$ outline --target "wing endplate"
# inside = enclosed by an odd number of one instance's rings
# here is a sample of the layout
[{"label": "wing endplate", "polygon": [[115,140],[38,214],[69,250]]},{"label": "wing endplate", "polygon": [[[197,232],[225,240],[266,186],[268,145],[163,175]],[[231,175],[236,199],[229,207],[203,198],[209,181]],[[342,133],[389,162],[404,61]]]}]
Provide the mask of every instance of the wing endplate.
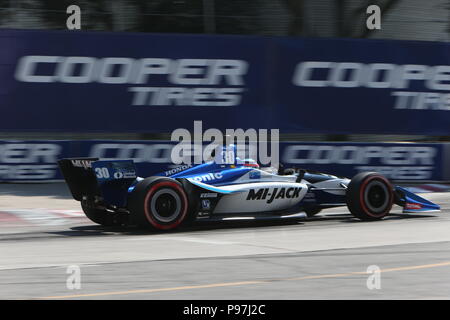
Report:
[{"label": "wing endplate", "polygon": [[413,193],[402,187],[396,186],[395,190],[402,194],[402,198],[400,200],[401,204],[403,207],[403,213],[418,213],[435,212],[440,211],[440,206]]}]

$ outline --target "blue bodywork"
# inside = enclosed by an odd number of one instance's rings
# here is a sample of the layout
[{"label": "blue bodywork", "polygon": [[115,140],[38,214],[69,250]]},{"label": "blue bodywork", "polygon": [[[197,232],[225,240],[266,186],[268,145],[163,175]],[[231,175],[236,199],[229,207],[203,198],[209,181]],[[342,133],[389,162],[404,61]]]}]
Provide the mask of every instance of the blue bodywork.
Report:
[{"label": "blue bodywork", "polygon": [[[189,165],[180,166],[155,175],[164,177],[177,178],[187,178],[202,183],[202,188],[215,192],[226,193],[231,192],[217,189],[221,186],[239,183],[238,179],[250,172],[249,179],[259,183],[261,176],[260,170],[254,170],[259,166],[251,159],[241,160],[233,154],[232,163],[227,163],[214,161],[210,161],[195,166]],[[97,179],[98,186],[106,203],[119,207],[126,207],[127,194],[133,192],[136,185],[142,178],[137,177],[133,160],[101,160],[92,162],[92,167]],[[395,203],[403,207],[403,211],[408,213],[419,212],[427,212],[439,210],[439,206],[399,186],[394,187],[396,197]],[[329,207],[346,204],[345,195],[337,195],[318,188],[310,187],[307,194],[299,205],[303,207]],[[306,181],[313,181],[318,182],[337,178],[336,177],[318,174],[305,173],[303,177]]]},{"label": "blue bodywork", "polygon": [[222,164],[218,164],[212,161],[193,167],[187,169],[181,172],[172,175],[168,175],[164,172],[156,175],[167,176],[173,178],[191,178],[194,180],[217,186],[230,184],[237,179],[241,177],[247,173],[253,170],[254,168],[243,166],[245,165]]},{"label": "blue bodywork", "polygon": [[395,189],[403,194],[404,207],[403,212],[408,213],[428,212],[432,211],[436,211],[440,210],[440,206],[429,201],[411,192],[406,189],[396,185]]}]

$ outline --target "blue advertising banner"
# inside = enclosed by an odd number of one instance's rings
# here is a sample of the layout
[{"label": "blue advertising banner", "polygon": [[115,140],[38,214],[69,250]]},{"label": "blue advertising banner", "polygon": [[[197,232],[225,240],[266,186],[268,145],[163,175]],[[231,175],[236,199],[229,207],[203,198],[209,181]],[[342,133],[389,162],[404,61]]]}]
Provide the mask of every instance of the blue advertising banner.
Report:
[{"label": "blue advertising banner", "polygon": [[33,181],[37,182],[42,181],[52,181],[62,179],[56,160],[63,158],[70,157],[72,145],[72,141],[53,141],[49,140],[41,141],[10,141],[0,141],[0,182],[14,181],[18,182]]},{"label": "blue advertising banner", "polygon": [[276,93],[273,102],[273,117],[278,116],[278,125],[286,131],[328,133],[375,133],[443,135],[450,133],[450,43],[349,39],[311,39],[273,38],[278,50],[276,60],[276,71],[285,77],[280,81],[274,81],[272,90]]},{"label": "blue advertising banner", "polygon": [[391,180],[400,181],[442,181],[450,178],[444,176],[444,159],[443,144],[421,144],[399,143],[332,143],[328,142],[318,143],[305,143],[287,142],[280,145],[280,162],[288,166],[298,167],[350,178],[360,172],[375,171],[384,175]]},{"label": "blue advertising banner", "polygon": [[450,135],[450,43],[351,39],[322,39],[278,37],[154,34],[53,31],[11,31],[1,30],[0,35],[0,46],[5,49],[0,54],[0,106],[2,113],[0,120],[0,131],[94,132],[170,132],[177,128],[189,128],[195,120],[202,120],[204,128],[278,128],[281,132],[350,134],[354,133]]},{"label": "blue advertising banner", "polygon": [[[361,171],[376,171],[395,181],[450,181],[449,172],[445,165],[448,161],[448,145],[442,144],[377,143],[334,143],[280,142],[279,160],[286,168],[293,167],[322,172],[350,178]],[[171,156],[172,149],[176,143],[169,141],[122,141],[98,140],[59,141],[0,141],[0,181],[46,181],[61,180],[62,176],[56,164],[57,159],[72,157],[93,157],[113,159],[133,159],[136,165],[138,175],[145,177],[168,170],[177,166],[172,163]]]},{"label": "blue advertising banner", "polygon": [[0,46],[9,50],[0,54],[1,110],[0,131],[55,131],[78,132],[82,131],[121,132],[165,132],[192,124],[194,120],[203,120],[204,126],[217,128],[234,127],[239,113],[239,125],[251,126],[258,122],[264,127],[266,120],[264,112],[259,113],[264,103],[264,96],[260,91],[264,87],[265,41],[260,38],[223,36],[187,35],[76,32],[0,31]]}]

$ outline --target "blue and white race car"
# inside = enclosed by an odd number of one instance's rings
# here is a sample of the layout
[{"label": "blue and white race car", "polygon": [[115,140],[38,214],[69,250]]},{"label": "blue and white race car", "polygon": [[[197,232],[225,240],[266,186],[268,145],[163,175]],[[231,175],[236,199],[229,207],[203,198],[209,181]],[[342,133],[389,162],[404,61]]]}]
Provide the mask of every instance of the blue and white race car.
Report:
[{"label": "blue and white race car", "polygon": [[399,186],[394,186],[383,176],[374,172],[366,172],[360,173],[349,179],[321,173],[313,173],[298,169],[286,169],[260,168],[256,162],[250,159],[242,160],[236,157],[235,147],[226,147],[212,160],[196,166],[184,165],[147,178],[137,177],[133,160],[100,160],[96,158],[78,158],[64,159],[57,161],[74,199],[81,202],[81,206],[87,217],[96,223],[103,225],[138,225],[161,230],[168,230],[176,228],[183,224],[198,220],[217,220],[259,218],[297,218],[315,215],[323,209],[341,206],[347,206],[352,215],[362,220],[378,220],[388,215],[394,203],[402,207],[404,212],[410,213],[440,211],[439,206]]}]

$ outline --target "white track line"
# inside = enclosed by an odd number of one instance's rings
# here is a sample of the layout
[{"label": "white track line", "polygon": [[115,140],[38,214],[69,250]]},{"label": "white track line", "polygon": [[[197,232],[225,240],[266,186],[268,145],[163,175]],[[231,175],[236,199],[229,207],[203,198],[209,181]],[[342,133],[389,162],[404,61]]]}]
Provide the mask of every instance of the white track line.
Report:
[{"label": "white track line", "polygon": [[8,210],[8,212],[14,215],[27,222],[37,225],[44,225],[48,226],[53,225],[59,225],[66,224],[72,220],[62,217],[58,214],[47,210],[39,209],[16,209],[14,210]]}]

